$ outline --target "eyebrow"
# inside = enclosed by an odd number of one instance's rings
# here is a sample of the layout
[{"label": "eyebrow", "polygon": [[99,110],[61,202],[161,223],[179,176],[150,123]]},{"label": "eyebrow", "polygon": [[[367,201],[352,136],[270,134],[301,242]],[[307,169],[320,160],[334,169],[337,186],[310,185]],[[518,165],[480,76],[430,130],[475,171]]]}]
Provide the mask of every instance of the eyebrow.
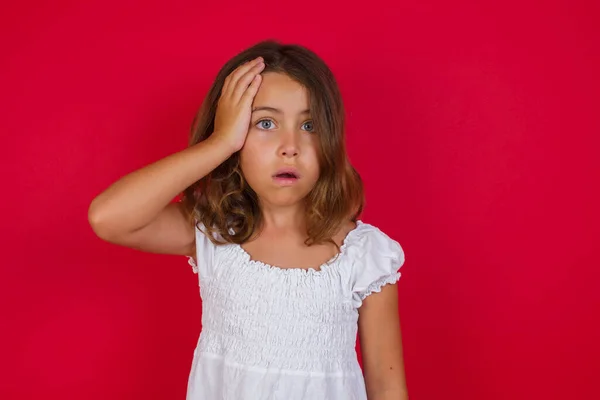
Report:
[{"label": "eyebrow", "polygon": [[[252,110],[253,113],[259,111],[270,111],[279,114],[283,114],[283,111],[277,108],[272,107],[268,106],[257,106],[259,107],[254,107]],[[310,111],[311,110],[308,109],[301,111],[300,114],[310,114]]]}]

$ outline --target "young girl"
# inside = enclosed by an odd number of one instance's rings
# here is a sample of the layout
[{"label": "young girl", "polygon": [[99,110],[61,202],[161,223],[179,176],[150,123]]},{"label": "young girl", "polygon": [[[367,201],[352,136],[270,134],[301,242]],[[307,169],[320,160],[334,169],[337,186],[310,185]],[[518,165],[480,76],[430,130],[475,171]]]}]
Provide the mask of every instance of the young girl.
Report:
[{"label": "young girl", "polygon": [[[202,331],[194,353],[186,399],[211,400],[311,399],[356,400],[407,399],[402,350],[396,285],[405,256],[400,245],[375,227],[357,219],[363,208],[362,183],[345,152],[344,111],[340,93],[331,71],[317,55],[302,46],[263,41],[230,60],[219,73],[194,122],[189,147],[121,178],[92,201],[89,211],[90,224],[97,235],[107,241],[149,252],[186,255],[198,276],[203,306]],[[364,373],[359,366],[355,347],[359,332]],[[182,202],[171,201],[183,191]]]}]

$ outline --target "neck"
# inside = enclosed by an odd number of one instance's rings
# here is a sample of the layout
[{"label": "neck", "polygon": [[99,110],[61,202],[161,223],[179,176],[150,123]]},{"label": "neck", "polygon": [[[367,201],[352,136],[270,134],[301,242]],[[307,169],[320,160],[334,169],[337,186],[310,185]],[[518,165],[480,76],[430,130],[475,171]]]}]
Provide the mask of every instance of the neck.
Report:
[{"label": "neck", "polygon": [[263,229],[267,231],[290,231],[303,232],[306,228],[306,218],[305,207],[301,205],[285,206],[276,206],[263,203],[261,208],[263,223]]}]

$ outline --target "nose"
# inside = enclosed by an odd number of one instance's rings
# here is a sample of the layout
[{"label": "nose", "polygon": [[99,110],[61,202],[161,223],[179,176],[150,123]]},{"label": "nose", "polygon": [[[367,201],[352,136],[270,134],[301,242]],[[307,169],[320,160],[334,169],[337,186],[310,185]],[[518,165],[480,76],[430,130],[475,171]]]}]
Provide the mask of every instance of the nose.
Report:
[{"label": "nose", "polygon": [[279,152],[280,156],[287,158],[292,158],[296,157],[300,154],[300,150],[297,135],[294,131],[289,131],[282,134],[280,147]]}]

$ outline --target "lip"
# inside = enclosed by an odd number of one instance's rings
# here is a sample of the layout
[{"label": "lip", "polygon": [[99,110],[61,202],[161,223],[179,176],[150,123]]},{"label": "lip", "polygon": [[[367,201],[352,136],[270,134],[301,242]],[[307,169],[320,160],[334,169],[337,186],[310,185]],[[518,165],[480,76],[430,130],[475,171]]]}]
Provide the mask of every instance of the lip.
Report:
[{"label": "lip", "polygon": [[[273,178],[276,179],[296,179],[296,180],[301,178],[300,174],[296,168],[292,167],[285,167],[278,170],[273,174]],[[295,176],[295,178],[281,178],[276,175],[285,174],[287,173]]]},{"label": "lip", "polygon": [[[276,184],[280,186],[291,186],[297,183],[301,177],[297,169],[293,167],[286,167],[278,170],[272,177]],[[292,177],[294,178],[288,177],[281,177],[277,175],[282,174],[286,174],[284,173],[292,174],[296,177]]]}]

